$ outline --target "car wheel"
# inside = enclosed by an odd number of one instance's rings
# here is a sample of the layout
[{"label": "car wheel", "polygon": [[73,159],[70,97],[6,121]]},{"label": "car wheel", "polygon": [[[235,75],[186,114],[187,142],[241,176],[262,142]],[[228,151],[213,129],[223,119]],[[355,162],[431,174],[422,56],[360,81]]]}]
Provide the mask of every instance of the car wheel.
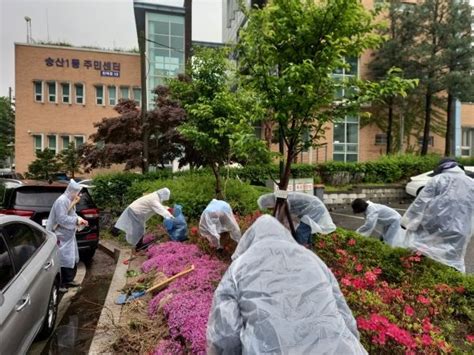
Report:
[{"label": "car wheel", "polygon": [[80,258],[83,262],[87,263],[91,262],[95,254],[96,250],[96,248],[92,249],[89,249],[85,251],[80,252]]},{"label": "car wheel", "polygon": [[416,195],[417,196],[420,194],[424,187],[421,187],[417,190]]},{"label": "car wheel", "polygon": [[58,310],[58,303],[59,299],[58,294],[58,282],[56,281],[53,286],[51,291],[46,314],[40,333],[38,335],[38,339],[45,339],[49,337],[52,333],[54,329],[56,321]]}]

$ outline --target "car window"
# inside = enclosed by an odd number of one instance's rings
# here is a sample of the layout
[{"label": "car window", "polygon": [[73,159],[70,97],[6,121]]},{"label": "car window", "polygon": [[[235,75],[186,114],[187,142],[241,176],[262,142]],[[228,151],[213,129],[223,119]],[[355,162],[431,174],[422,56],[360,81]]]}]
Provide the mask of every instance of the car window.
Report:
[{"label": "car window", "polygon": [[0,290],[3,290],[8,283],[12,280],[15,275],[13,266],[7,249],[6,244],[2,236],[0,234]]},{"label": "car window", "polygon": [[31,227],[22,223],[10,223],[12,224],[5,225],[3,230],[6,241],[10,249],[16,270],[20,270],[30,259],[45,240],[45,235],[38,233]]},{"label": "car window", "polygon": [[0,206],[4,207],[5,205],[6,187],[4,183],[2,182],[0,182]]},{"label": "car window", "polygon": [[87,208],[94,208],[95,206],[93,202],[92,198],[85,188],[83,189],[81,193],[81,199],[77,205],[77,210],[81,210]]},{"label": "car window", "polygon": [[62,194],[65,191],[61,189],[53,189],[31,188],[23,188],[17,190],[16,195],[15,205],[20,206],[43,207],[51,207],[54,203]]}]

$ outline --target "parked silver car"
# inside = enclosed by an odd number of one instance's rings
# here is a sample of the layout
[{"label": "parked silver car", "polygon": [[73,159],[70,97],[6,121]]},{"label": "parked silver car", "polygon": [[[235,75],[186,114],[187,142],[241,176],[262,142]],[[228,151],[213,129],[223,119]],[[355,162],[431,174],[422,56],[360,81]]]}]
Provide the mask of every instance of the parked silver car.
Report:
[{"label": "parked silver car", "polygon": [[58,292],[60,281],[60,264],[56,236],[44,229],[36,223],[24,217],[0,215],[0,354],[25,354],[35,338],[46,338],[52,333],[56,321],[58,302]]}]

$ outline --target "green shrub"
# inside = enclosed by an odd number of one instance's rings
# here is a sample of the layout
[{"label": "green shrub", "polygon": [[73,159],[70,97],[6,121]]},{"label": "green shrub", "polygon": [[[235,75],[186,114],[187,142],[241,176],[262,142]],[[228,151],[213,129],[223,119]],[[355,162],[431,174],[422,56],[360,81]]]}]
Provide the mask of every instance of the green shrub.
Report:
[{"label": "green shrub", "polygon": [[[151,181],[147,180],[134,182],[129,189],[125,199],[127,204],[146,193],[152,192],[164,187],[171,189],[171,198],[168,204],[171,205],[175,203],[183,205],[183,211],[186,217],[193,219],[199,218],[202,212],[210,201],[214,198],[215,184],[214,176],[196,174],[198,175],[189,174],[184,176],[168,179]],[[234,179],[230,179],[224,182],[225,199],[232,207],[235,213],[243,215],[248,214],[258,209],[257,202],[258,197],[269,190],[265,188],[252,186],[246,183]]]}]

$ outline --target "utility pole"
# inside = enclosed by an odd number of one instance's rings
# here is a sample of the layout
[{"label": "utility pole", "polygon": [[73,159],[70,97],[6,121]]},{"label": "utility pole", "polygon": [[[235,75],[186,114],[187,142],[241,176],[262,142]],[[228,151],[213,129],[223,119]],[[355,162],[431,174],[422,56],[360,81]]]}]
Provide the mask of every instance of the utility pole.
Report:
[{"label": "utility pole", "polygon": [[147,117],[147,94],[146,71],[146,58],[145,54],[146,50],[146,42],[145,33],[142,29],[139,34],[140,68],[141,66],[141,112],[142,134],[143,147],[142,154],[142,173],[147,173],[149,169],[149,127]]}]

